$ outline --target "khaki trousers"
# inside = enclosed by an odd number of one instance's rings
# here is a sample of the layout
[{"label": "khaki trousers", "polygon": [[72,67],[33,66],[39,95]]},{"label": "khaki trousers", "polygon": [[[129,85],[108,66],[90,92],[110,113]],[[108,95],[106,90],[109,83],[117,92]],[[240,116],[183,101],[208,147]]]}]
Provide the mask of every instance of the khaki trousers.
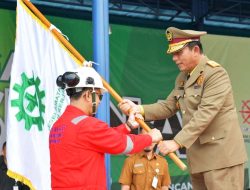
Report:
[{"label": "khaki trousers", "polygon": [[193,189],[194,190],[243,190],[244,186],[244,164],[240,164],[235,166],[211,171],[193,174],[191,174],[191,178]]}]

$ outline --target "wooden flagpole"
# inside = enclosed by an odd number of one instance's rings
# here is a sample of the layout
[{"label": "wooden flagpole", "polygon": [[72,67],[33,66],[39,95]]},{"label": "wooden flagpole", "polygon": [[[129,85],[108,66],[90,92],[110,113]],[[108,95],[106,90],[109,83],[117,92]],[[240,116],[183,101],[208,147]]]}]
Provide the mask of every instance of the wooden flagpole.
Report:
[{"label": "wooden flagpole", "polygon": [[[86,59],[70,44],[56,28],[52,28],[51,31],[72,54],[83,64]],[[29,9],[39,18],[46,27],[50,28],[52,25],[46,18],[30,1],[26,0],[22,0]],[[102,78],[103,85],[114,98],[116,101],[120,103],[122,100],[122,99],[116,91]],[[168,155],[176,164],[180,169],[185,170],[186,170],[187,166],[173,153],[169,153]],[[139,123],[141,127],[147,131],[149,131],[151,130],[149,126],[142,120],[138,119],[135,120]]]}]

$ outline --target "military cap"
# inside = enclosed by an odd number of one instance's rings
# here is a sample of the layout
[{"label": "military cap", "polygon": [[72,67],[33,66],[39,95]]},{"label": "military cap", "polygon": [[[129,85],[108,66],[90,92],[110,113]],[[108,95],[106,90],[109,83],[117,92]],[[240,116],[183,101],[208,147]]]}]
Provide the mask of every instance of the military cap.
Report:
[{"label": "military cap", "polygon": [[166,34],[167,39],[169,42],[169,46],[167,52],[169,54],[173,53],[180,50],[185,47],[186,44],[192,41],[199,41],[200,39],[200,37],[208,33],[204,31],[185,30],[181,30],[177,28],[173,27],[169,27],[168,29],[167,27]]}]

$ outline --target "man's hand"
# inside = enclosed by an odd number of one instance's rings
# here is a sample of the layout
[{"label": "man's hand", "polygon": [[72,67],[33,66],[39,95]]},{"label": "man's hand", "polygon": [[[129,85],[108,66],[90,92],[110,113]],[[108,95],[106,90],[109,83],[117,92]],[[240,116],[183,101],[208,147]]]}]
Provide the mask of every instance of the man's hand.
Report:
[{"label": "man's hand", "polygon": [[130,100],[126,99],[123,100],[123,101],[118,104],[118,106],[120,109],[124,114],[129,115],[129,111],[133,111],[137,113],[141,113],[139,112],[141,111],[139,106],[134,103]]},{"label": "man's hand", "polygon": [[178,144],[173,140],[165,140],[167,141],[163,141],[158,144],[158,147],[161,153],[161,154],[166,155],[169,153],[174,152],[180,148],[180,145]]},{"label": "man's hand", "polygon": [[163,139],[162,136],[161,132],[159,130],[155,128],[154,128],[148,132],[148,136],[149,134],[152,138],[152,142],[154,143],[157,143]]},{"label": "man's hand", "polygon": [[139,127],[139,123],[135,120],[137,118],[141,120],[144,120],[143,116],[141,114],[137,113],[136,112],[132,110],[131,112],[130,110],[129,117],[126,123],[130,129],[135,129]]}]

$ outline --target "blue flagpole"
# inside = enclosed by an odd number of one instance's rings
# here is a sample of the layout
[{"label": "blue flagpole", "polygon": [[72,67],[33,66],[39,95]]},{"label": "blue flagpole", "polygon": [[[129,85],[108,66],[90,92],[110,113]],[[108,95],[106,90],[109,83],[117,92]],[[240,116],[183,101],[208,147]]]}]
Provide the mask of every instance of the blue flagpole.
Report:
[{"label": "blue flagpole", "polygon": [[[94,58],[94,62],[98,63],[99,65],[94,67],[100,75],[109,83],[109,17],[108,4],[108,0],[93,0],[93,10],[92,14],[93,20],[93,36]],[[102,101],[98,108],[97,117],[98,118],[110,124],[110,106],[109,104],[110,100],[110,96],[107,92],[104,96]],[[111,189],[111,183],[110,160],[110,155],[106,154],[105,157],[106,170],[107,178],[107,185],[109,190]]]}]

